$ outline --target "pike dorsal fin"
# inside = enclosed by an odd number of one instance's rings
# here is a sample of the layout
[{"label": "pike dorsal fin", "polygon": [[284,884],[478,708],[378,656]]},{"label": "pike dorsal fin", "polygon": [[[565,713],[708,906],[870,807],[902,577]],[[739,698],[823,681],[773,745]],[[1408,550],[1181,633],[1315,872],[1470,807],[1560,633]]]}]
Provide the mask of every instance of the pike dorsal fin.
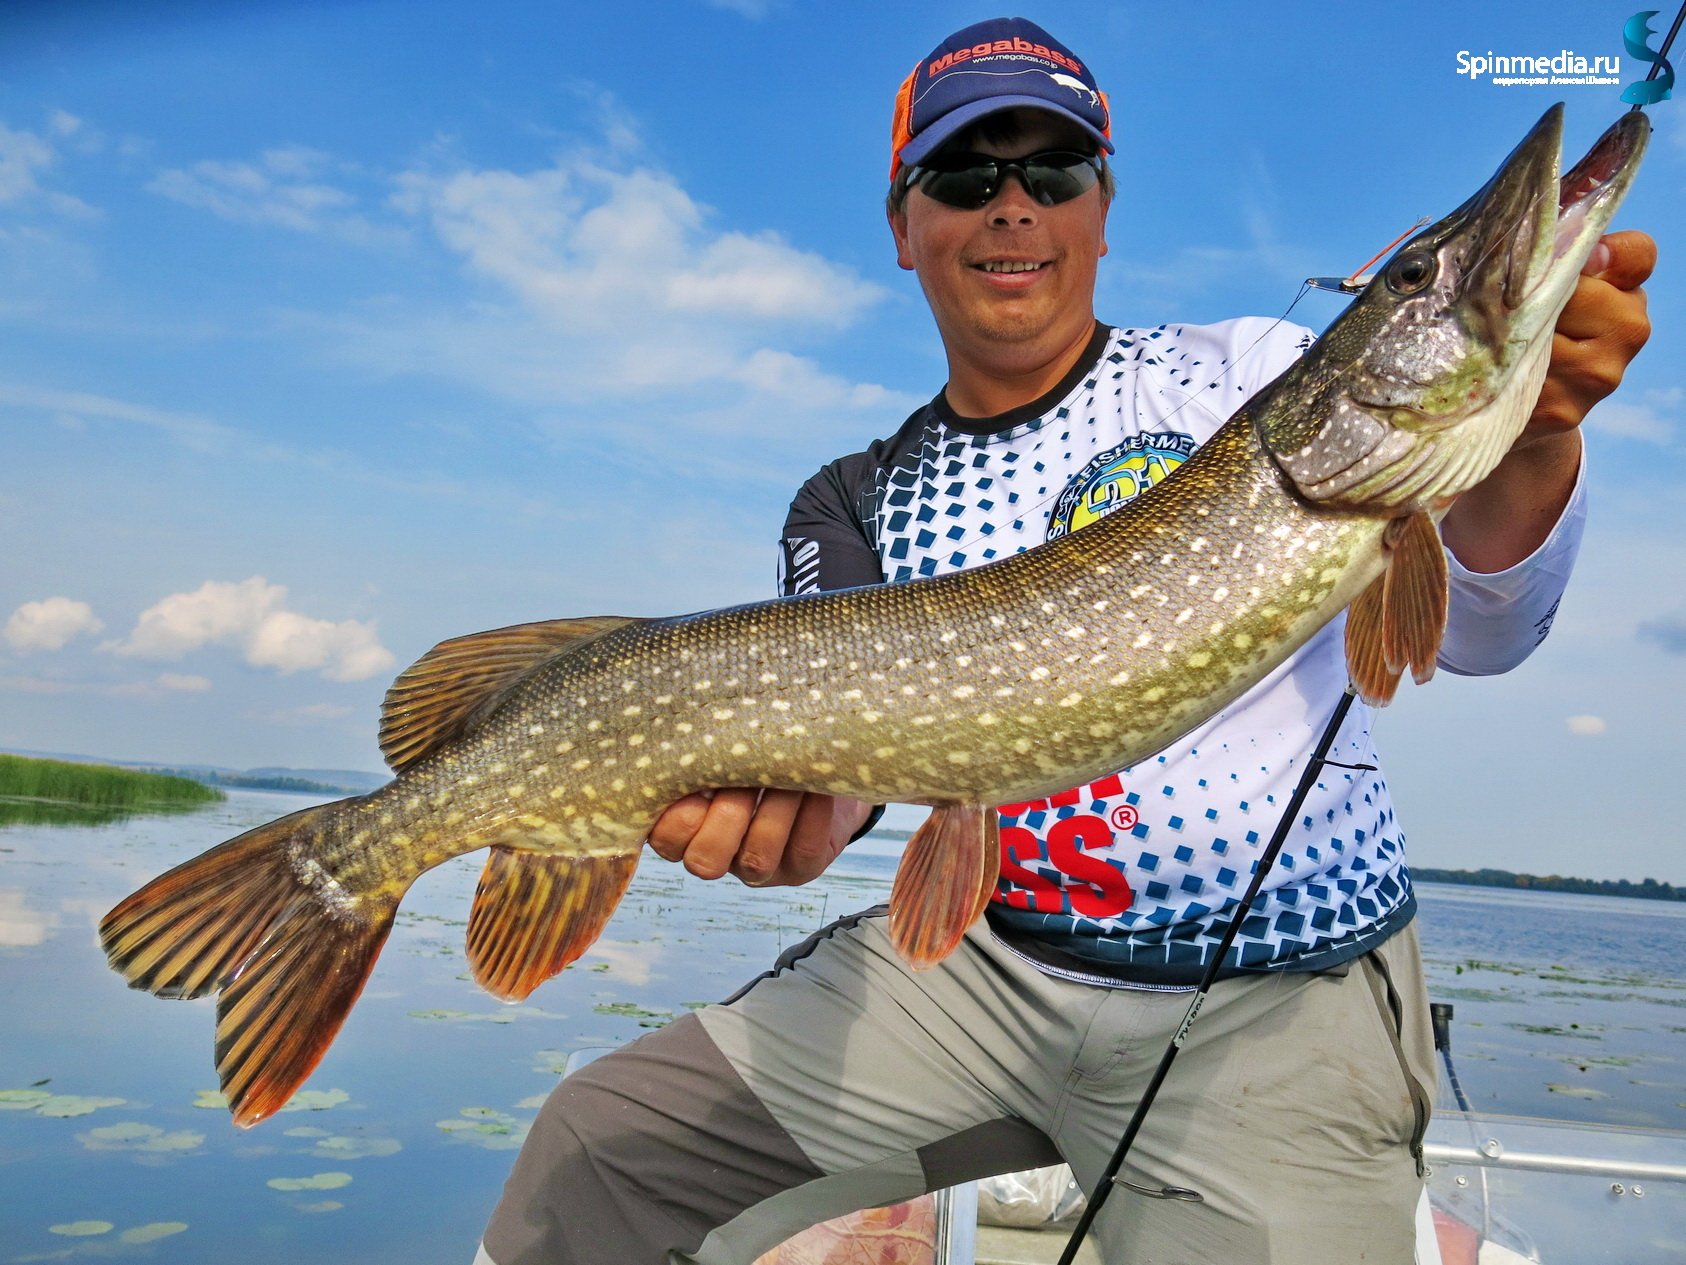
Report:
[{"label": "pike dorsal fin", "polygon": [[390,767],[397,773],[466,730],[475,718],[492,709],[512,686],[540,664],[638,619],[606,616],[527,623],[442,641],[399,676],[387,692],[382,704],[379,743]]},{"label": "pike dorsal fin", "polygon": [[1408,667],[1419,685],[1431,679],[1445,628],[1448,608],[1448,572],[1443,548],[1432,517],[1418,512],[1390,522],[1383,541],[1387,556],[1386,568],[1350,606],[1346,634],[1346,649],[1350,676],[1361,698],[1372,706],[1384,706],[1391,701],[1403,671]]}]

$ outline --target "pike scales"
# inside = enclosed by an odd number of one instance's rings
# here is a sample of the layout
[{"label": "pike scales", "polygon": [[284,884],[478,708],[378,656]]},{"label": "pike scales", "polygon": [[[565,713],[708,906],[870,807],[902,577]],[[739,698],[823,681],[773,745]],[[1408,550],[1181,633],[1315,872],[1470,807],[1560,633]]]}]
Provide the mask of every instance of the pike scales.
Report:
[{"label": "pike scales", "polygon": [[1545,117],[1477,197],[1409,242],[1330,332],[1152,491],[1080,531],[976,569],[903,584],[819,593],[666,619],[606,617],[522,625],[444,642],[397,679],[382,710],[381,745],[397,777],[383,789],[264,825],[161,876],[114,908],[100,928],[110,961],[134,986],[172,997],[218,993],[217,1066],[238,1123],[252,1123],[280,1108],[322,1056],[361,988],[411,881],[452,855],[490,848],[469,921],[468,954],[476,979],[502,998],[521,999],[586,949],[619,902],[651,824],[666,805],[698,788],[782,787],[934,807],[908,846],[891,899],[890,937],[912,966],[929,967],[953,948],[994,890],[999,850],[994,804],[1040,798],[1148,758],[1241,696],[1356,598],[1348,640],[1356,680],[1380,702],[1406,667],[1431,668],[1445,613],[1445,564],[1430,518],[1492,467],[1521,427],[1537,345],[1633,172],[1644,134],[1613,129],[1583,164],[1559,228],[1556,168],[1560,110]]}]

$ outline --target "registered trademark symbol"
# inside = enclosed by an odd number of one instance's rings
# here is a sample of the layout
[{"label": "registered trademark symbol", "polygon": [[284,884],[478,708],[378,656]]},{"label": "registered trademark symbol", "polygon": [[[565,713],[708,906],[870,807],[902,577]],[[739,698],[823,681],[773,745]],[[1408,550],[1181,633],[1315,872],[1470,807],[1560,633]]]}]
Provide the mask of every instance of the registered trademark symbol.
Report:
[{"label": "registered trademark symbol", "polygon": [[1127,804],[1115,807],[1110,814],[1111,823],[1116,829],[1127,830],[1132,828],[1139,822],[1139,814],[1133,806]]}]

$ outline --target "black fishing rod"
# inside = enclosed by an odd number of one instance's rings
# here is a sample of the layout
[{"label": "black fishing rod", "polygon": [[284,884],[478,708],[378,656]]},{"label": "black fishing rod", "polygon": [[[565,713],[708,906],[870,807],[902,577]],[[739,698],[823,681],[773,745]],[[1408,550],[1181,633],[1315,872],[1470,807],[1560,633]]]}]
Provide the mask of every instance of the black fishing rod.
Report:
[{"label": "black fishing rod", "polygon": [[[1121,1183],[1118,1175],[1152,1104],[1222,968],[1250,906],[1257,897],[1321,768],[1339,763],[1326,758],[1355,697],[1350,685],[1342,695],[1321,735],[1265,851],[1259,859],[1245,893],[1236,906],[1210,958],[1186,1014],[1167,1047],[1151,1079],[1062,1254],[1057,1265],[1072,1265],[1081,1243],[1114,1186]],[[1157,1191],[1143,1192],[1155,1197],[1200,1202],[1203,1197],[1197,1192],[1179,1187],[1165,1187]],[[1369,769],[1374,766],[1338,766]]]}]

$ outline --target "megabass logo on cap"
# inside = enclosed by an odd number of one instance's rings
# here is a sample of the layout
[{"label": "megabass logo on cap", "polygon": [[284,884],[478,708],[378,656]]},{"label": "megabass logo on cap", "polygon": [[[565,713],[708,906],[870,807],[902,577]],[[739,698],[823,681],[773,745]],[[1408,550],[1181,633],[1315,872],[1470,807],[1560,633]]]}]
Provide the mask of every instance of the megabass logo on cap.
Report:
[{"label": "megabass logo on cap", "polygon": [[960,63],[970,60],[1001,54],[1033,55],[1050,61],[1079,75],[1085,73],[1082,64],[1072,57],[1049,47],[1016,36],[1010,39],[986,41],[950,52],[928,64],[927,77],[934,77]]}]

